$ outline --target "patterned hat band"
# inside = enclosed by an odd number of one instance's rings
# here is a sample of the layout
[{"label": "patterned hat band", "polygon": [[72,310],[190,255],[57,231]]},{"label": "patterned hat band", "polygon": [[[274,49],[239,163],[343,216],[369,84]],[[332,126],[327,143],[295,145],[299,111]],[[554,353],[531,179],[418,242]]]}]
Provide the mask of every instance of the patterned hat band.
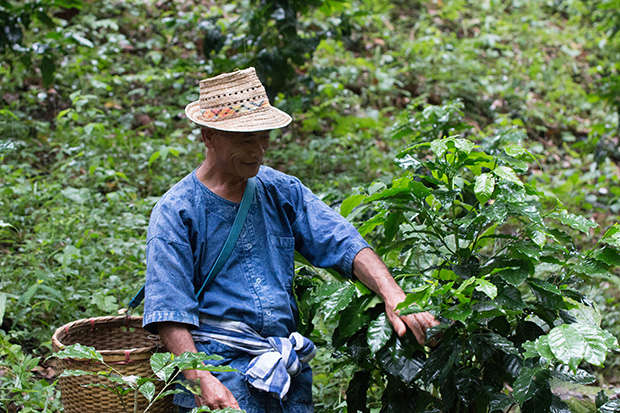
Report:
[{"label": "patterned hat band", "polygon": [[288,114],[270,105],[265,89],[256,73],[255,68],[250,68],[220,75],[200,81],[199,88],[200,92],[199,99],[188,104],[185,109],[185,113],[188,118],[198,125],[218,130],[236,132],[248,132],[268,130],[287,126],[292,120]]},{"label": "patterned hat band", "polygon": [[254,102],[252,101],[244,102],[240,104],[217,108],[208,108],[200,111],[202,119],[205,121],[213,121],[231,118],[269,106],[269,102],[267,98]]}]

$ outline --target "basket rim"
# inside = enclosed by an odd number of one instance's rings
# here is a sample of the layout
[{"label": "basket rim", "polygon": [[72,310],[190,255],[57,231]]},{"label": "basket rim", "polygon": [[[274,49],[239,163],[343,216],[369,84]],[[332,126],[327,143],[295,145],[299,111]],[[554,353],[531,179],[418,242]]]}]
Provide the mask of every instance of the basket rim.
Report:
[{"label": "basket rim", "polygon": [[[57,328],[52,337],[52,344],[55,351],[61,350],[68,345],[62,343],[62,339],[67,335],[72,328],[88,325],[92,326],[109,323],[115,323],[123,322],[128,323],[142,322],[143,316],[131,316],[123,315],[121,316],[106,316],[85,318],[72,321]],[[134,360],[137,358],[143,358],[153,351],[158,345],[154,344],[149,346],[109,350],[96,350],[105,358],[110,358],[114,360],[119,359],[123,359],[127,360],[130,355]]]}]

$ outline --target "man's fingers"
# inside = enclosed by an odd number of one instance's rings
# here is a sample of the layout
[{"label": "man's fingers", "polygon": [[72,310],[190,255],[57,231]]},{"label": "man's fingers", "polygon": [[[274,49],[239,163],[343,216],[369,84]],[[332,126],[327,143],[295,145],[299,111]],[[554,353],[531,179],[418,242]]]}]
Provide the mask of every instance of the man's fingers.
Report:
[{"label": "man's fingers", "polygon": [[405,324],[401,318],[395,313],[393,312],[387,311],[386,314],[388,318],[388,319],[392,325],[394,330],[399,337],[402,337],[406,332],[406,328]]},{"label": "man's fingers", "polygon": [[414,316],[414,314],[401,317],[405,322],[415,336],[417,341],[422,345],[424,344],[425,340],[425,329],[418,320]]},{"label": "man's fingers", "polygon": [[201,397],[198,398],[197,402],[200,405],[204,405],[212,409],[221,409],[229,407],[232,408],[240,408],[234,396],[227,387],[224,386],[218,379],[211,375],[208,375],[206,380],[200,382],[202,393]]},{"label": "man's fingers", "polygon": [[426,312],[421,312],[423,313],[419,313],[413,314],[420,323],[425,329],[433,327],[439,324],[439,323],[430,313]]}]

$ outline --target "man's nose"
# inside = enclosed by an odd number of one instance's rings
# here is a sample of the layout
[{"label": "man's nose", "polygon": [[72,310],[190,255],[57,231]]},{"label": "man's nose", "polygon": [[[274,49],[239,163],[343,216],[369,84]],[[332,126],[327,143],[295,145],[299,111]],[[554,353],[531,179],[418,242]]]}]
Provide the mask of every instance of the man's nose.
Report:
[{"label": "man's nose", "polygon": [[261,155],[261,156],[264,155],[265,152],[267,148],[267,143],[266,143],[262,141],[257,141],[253,148],[254,152]]}]

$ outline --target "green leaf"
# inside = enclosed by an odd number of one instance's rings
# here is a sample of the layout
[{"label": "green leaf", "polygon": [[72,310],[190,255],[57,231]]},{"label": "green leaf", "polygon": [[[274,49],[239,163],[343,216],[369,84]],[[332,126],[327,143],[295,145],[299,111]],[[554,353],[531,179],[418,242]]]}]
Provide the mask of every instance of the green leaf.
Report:
[{"label": "green leaf", "polygon": [[422,353],[412,353],[412,347],[403,343],[400,339],[396,338],[380,350],[376,355],[376,360],[385,371],[391,375],[398,378],[400,382],[410,383],[420,372],[424,366],[425,358]]},{"label": "green leaf", "polygon": [[49,54],[45,54],[42,59],[40,68],[44,85],[47,87],[53,82],[53,76],[56,69],[56,66],[53,59]]},{"label": "green leaf", "polygon": [[567,311],[570,316],[574,317],[577,323],[582,324],[594,326],[599,327],[602,320],[601,314],[597,310],[595,307],[591,306],[581,303],[580,303],[576,305],[576,307],[572,308]]},{"label": "green leaf", "polygon": [[367,343],[373,356],[386,344],[392,335],[393,329],[385,313],[381,313],[378,318],[370,323],[367,334]]},{"label": "green leaf", "polygon": [[419,199],[423,199],[431,193],[432,191],[423,184],[421,182],[415,181],[411,181],[409,184],[409,190],[411,194],[412,194]]},{"label": "green leaf", "polygon": [[504,147],[504,152],[508,155],[514,157],[518,157],[522,155],[527,153],[527,151],[521,145],[513,144],[509,144]]},{"label": "green leaf", "polygon": [[523,310],[526,306],[522,299],[521,292],[516,288],[511,285],[503,285],[498,290],[498,295],[496,301],[503,307],[513,310]]},{"label": "green leaf", "polygon": [[430,147],[431,151],[435,154],[437,158],[441,158],[444,155],[448,148],[445,139],[436,139],[430,143]]},{"label": "green leaf", "polygon": [[109,295],[105,296],[102,294],[95,294],[90,301],[94,304],[102,311],[106,313],[111,313],[116,310],[117,310],[118,306],[117,302],[116,297]]},{"label": "green leaf", "polygon": [[148,166],[151,166],[156,160],[160,158],[161,154],[161,152],[159,151],[155,151],[149,158],[148,162]]},{"label": "green leaf", "polygon": [[81,204],[85,203],[90,197],[89,189],[85,188],[75,188],[69,186],[61,191],[61,194],[70,200]]},{"label": "green leaf", "polygon": [[375,301],[375,296],[355,298],[353,303],[341,312],[338,325],[332,337],[332,343],[335,347],[339,347],[346,340],[352,336],[362,328],[366,326],[370,322],[371,314],[369,311],[364,311],[366,306],[369,303]]},{"label": "green leaf", "polygon": [[497,350],[507,354],[519,355],[519,352],[512,342],[506,338],[498,334],[494,333],[486,333],[479,336],[485,342],[491,347]]},{"label": "green leaf", "polygon": [[78,343],[65,347],[61,350],[55,353],[55,357],[62,359],[68,359],[91,360],[96,360],[103,363],[103,358],[101,354],[93,347],[85,346]]},{"label": "green leaf", "polygon": [[476,285],[475,290],[482,292],[487,295],[490,299],[495,299],[497,296],[497,287],[492,283],[484,279],[480,278],[476,279]]},{"label": "green leaf", "polygon": [[593,255],[596,259],[605,263],[611,266],[620,266],[620,253],[617,249],[607,246],[602,249],[596,250]]},{"label": "green leaf", "polygon": [[528,280],[528,284],[536,289],[551,293],[556,295],[560,295],[561,297],[561,291],[554,285],[544,280],[539,279],[535,278],[529,278]]},{"label": "green leaf", "polygon": [[514,267],[516,268],[511,268],[500,271],[498,274],[503,280],[512,285],[516,287],[523,283],[527,279],[529,275],[526,269],[518,267]]},{"label": "green leaf", "polygon": [[150,361],[151,368],[157,377],[163,381],[167,382],[174,374],[175,370],[175,366],[173,365],[174,355],[171,353],[164,352],[166,353],[156,353],[151,356]]},{"label": "green leaf", "polygon": [[518,403],[522,405],[528,400],[534,397],[540,390],[544,390],[544,383],[548,377],[549,373],[541,368],[523,368],[513,384],[513,397]]},{"label": "green leaf", "polygon": [[602,329],[600,331],[604,339],[606,345],[608,349],[616,351],[620,350],[620,349],[617,338],[607,331]]},{"label": "green leaf", "polygon": [[606,232],[603,236],[600,241],[616,248],[620,248],[620,224],[616,223],[606,231]]},{"label": "green leaf", "polygon": [[546,242],[546,236],[544,232],[538,231],[534,231],[531,236],[532,241],[541,248],[543,248]]},{"label": "green leaf", "polygon": [[564,364],[560,364],[554,369],[552,373],[553,377],[562,381],[580,384],[585,385],[594,383],[596,381],[596,377],[586,371],[578,368],[575,372],[571,371],[570,367]]},{"label": "green leaf", "polygon": [[396,310],[401,310],[409,307],[415,304],[426,303],[426,302],[433,291],[433,285],[421,285],[423,286],[416,287],[410,290],[407,294],[404,301],[400,303],[396,306]]},{"label": "green leaf", "polygon": [[493,171],[494,174],[500,178],[506,181],[514,183],[520,186],[524,186],[522,182],[518,177],[512,168],[505,166],[497,166]]},{"label": "green leaf", "polygon": [[59,377],[72,377],[89,375],[91,376],[95,376],[99,375],[97,372],[87,371],[77,369],[73,370],[69,369],[65,369],[60,375]]},{"label": "green leaf", "polygon": [[586,342],[578,329],[574,325],[564,324],[552,329],[548,334],[549,340],[549,345],[552,352],[557,359],[563,363],[568,365],[574,370],[577,368],[578,364],[582,361],[586,351]]},{"label": "green leaf", "polygon": [[442,311],[442,316],[454,320],[465,322],[470,315],[471,315],[473,311],[471,307],[470,303],[461,303],[463,304],[456,305]]},{"label": "green leaf", "polygon": [[154,383],[150,381],[148,381],[141,385],[138,389],[143,396],[150,402],[153,398],[155,395],[156,389]]},{"label": "green leaf", "polygon": [[587,234],[589,233],[590,229],[597,227],[599,225],[582,216],[570,213],[565,210],[564,211],[556,212],[549,216],[557,220],[563,224]]},{"label": "green leaf", "polygon": [[89,40],[80,34],[76,33],[72,33],[71,37],[78,43],[83,46],[90,47],[88,48],[93,48],[94,44]]},{"label": "green leaf", "polygon": [[599,408],[599,413],[620,413],[620,399],[616,399],[614,400],[610,400],[608,401]]},{"label": "green leaf", "polygon": [[523,348],[526,350],[524,354],[524,358],[542,357],[550,361],[555,359],[554,355],[551,351],[548,340],[548,336],[540,336],[540,337],[534,341],[530,341],[523,343]]},{"label": "green leaf", "polygon": [[349,305],[356,294],[356,289],[354,285],[346,282],[342,287],[339,288],[328,297],[326,297],[321,306],[323,316],[325,320],[329,320],[337,315]]},{"label": "green leaf", "polygon": [[495,187],[495,178],[490,173],[484,173],[476,177],[475,181],[474,190],[476,196],[479,202],[482,204],[486,203],[491,197]]},{"label": "green leaf", "polygon": [[583,358],[591,364],[598,366],[602,366],[605,360],[608,349],[605,342],[605,338],[600,329],[584,324],[577,324],[576,327],[585,340],[586,345]]},{"label": "green leaf", "polygon": [[457,138],[453,140],[454,144],[457,149],[462,152],[466,154],[468,154],[472,151],[475,146],[474,142],[471,141],[467,139]]},{"label": "green leaf", "polygon": [[343,201],[340,207],[340,211],[341,215],[345,217],[349,215],[353,210],[356,207],[365,200],[368,196],[361,194],[356,194],[350,196]]}]

